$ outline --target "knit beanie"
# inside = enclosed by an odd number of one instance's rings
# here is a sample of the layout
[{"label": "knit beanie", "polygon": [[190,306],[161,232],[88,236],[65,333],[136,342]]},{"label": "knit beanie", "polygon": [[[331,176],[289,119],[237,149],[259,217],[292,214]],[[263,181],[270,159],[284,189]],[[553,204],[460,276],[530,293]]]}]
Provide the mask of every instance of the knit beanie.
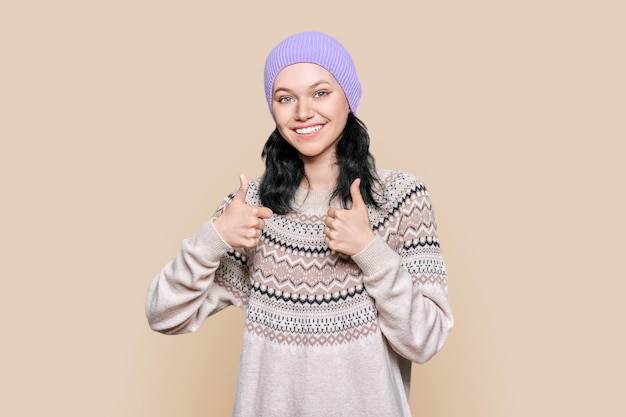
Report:
[{"label": "knit beanie", "polygon": [[278,44],[269,54],[266,60],[264,74],[265,92],[270,112],[272,114],[272,93],[274,81],[279,72],[284,68],[295,63],[313,63],[321,66],[331,73],[340,85],[345,93],[351,111],[355,114],[361,95],[361,88],[354,63],[349,53],[337,40],[330,36],[319,32],[303,32],[289,36]]}]

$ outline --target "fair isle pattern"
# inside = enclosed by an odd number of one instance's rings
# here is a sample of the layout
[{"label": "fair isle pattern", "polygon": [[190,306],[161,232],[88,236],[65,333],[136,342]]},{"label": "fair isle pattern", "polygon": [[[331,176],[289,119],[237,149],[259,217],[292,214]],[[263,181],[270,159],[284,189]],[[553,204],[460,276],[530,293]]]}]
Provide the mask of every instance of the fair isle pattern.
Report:
[{"label": "fair isle pattern", "polygon": [[374,322],[360,327],[339,332],[327,333],[295,333],[279,331],[264,325],[249,322],[246,326],[246,331],[274,343],[285,345],[294,346],[323,347],[335,346],[355,342],[379,333],[378,323]]},{"label": "fair isle pattern", "polygon": [[275,343],[300,346],[322,346],[348,343],[375,334],[379,331],[376,319],[377,313],[362,284],[338,296],[319,296],[315,297],[263,291],[258,284],[253,286],[253,296],[246,312],[247,319],[246,330]]},{"label": "fair isle pattern", "polygon": [[233,304],[239,307],[242,307],[248,304],[249,286],[245,277],[247,276],[246,261],[246,257],[236,250],[228,252],[221,262],[215,275],[221,278],[216,279],[216,284],[225,289],[226,291],[234,296]]},{"label": "fair isle pattern", "polygon": [[[321,204],[312,197],[313,203],[306,198],[297,212],[282,216],[276,215],[267,221],[259,246],[243,255],[236,250],[230,251],[220,273],[221,284],[242,303],[246,312],[246,331],[269,342],[289,346],[328,347],[357,342],[373,336],[380,337],[376,308],[363,283],[362,272],[350,257],[331,251],[324,242],[324,220],[329,202]],[[438,237],[429,196],[423,184],[413,176],[397,171],[380,171],[381,189],[379,196],[380,208],[369,208],[371,226],[401,257],[403,266],[411,273],[414,285],[447,285],[446,271],[440,254]],[[251,181],[247,197],[248,204],[259,205],[258,181]]]},{"label": "fair isle pattern", "polygon": [[[296,213],[284,216],[275,216],[266,223],[261,242],[252,256],[250,299],[246,313],[246,330],[273,343],[295,346],[323,347],[349,343],[378,334],[377,312],[364,287],[360,270],[349,257],[332,251],[326,245],[324,239],[324,216]],[[326,212],[326,205],[321,209]]]},{"label": "fair isle pattern", "polygon": [[400,254],[403,266],[412,274],[414,284],[432,284],[447,287],[447,274],[441,254],[437,230],[430,197],[425,187],[421,182],[410,175],[402,172],[388,172],[383,179],[382,188],[385,192],[383,201],[388,202],[380,210],[374,211],[370,210],[370,217],[373,229],[378,231],[388,244]]}]

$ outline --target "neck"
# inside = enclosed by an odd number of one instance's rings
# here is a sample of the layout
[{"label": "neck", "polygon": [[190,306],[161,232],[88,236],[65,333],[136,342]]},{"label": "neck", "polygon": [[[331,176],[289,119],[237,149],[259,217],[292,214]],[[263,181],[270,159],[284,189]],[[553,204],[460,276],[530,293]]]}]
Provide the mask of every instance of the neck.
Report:
[{"label": "neck", "polygon": [[337,180],[339,173],[339,168],[336,163],[321,162],[315,163],[305,161],[305,170],[306,178],[303,179],[300,185],[301,188],[307,188],[311,190],[333,190],[336,186]]}]

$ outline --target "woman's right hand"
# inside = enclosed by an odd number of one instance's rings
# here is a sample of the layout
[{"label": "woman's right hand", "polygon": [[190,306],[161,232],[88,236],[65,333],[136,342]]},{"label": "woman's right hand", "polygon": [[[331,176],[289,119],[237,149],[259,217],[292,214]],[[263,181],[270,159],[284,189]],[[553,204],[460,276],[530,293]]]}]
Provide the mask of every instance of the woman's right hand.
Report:
[{"label": "woman's right hand", "polygon": [[213,224],[216,230],[225,242],[234,248],[250,248],[255,247],[258,243],[265,224],[265,219],[270,219],[273,215],[271,209],[265,207],[248,205],[245,200],[249,185],[248,181],[244,174],[240,174],[240,186],[237,192],[220,217],[216,218]]}]

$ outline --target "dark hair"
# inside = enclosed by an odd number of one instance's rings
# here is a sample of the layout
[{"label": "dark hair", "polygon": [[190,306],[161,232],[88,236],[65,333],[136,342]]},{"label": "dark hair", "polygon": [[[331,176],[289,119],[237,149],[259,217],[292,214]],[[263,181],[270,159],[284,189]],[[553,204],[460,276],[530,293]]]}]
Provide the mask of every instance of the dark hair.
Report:
[{"label": "dark hair", "polygon": [[[331,198],[339,197],[345,208],[351,202],[350,187],[355,178],[361,178],[360,190],[366,204],[378,206],[375,197],[374,186],[378,178],[376,172],[374,157],[369,151],[369,136],[366,126],[353,113],[349,113],[346,125],[336,146],[337,163],[339,167],[339,175],[336,186]],[[305,178],[304,165],[297,152],[282,136],[276,128],[271,134],[266,142],[261,155],[265,162],[266,168],[260,183],[260,193],[261,203],[277,214],[286,214],[292,210],[292,199],[303,178]]]}]

